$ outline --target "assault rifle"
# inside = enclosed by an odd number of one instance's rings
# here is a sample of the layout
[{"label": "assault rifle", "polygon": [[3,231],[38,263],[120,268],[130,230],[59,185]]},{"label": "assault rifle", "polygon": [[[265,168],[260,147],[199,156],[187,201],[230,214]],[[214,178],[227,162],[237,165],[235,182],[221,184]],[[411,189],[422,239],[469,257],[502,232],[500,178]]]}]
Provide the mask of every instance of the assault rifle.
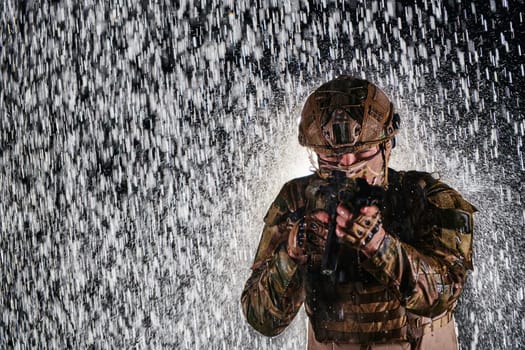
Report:
[{"label": "assault rifle", "polygon": [[346,177],[345,172],[334,170],[327,185],[321,188],[321,192],[325,196],[326,206],[325,210],[327,211],[330,217],[328,228],[328,235],[326,240],[325,249],[322,261],[321,270],[322,274],[333,277],[335,277],[334,273],[337,269],[338,265],[340,246],[335,230],[337,225],[336,220],[337,214],[336,209],[339,202],[343,202],[352,212],[354,218],[358,216],[362,207],[375,205],[381,207],[384,197],[384,190],[382,187],[369,185],[365,179],[361,178],[356,179],[354,185],[350,187],[345,185]]}]

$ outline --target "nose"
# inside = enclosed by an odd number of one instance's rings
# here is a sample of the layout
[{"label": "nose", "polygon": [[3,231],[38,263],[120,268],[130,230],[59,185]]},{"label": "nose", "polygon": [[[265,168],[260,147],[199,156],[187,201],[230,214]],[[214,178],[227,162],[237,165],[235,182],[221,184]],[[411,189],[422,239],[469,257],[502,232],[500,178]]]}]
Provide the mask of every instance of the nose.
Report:
[{"label": "nose", "polygon": [[347,153],[343,155],[342,155],[339,161],[339,165],[346,166],[352,165],[352,164],[356,163],[356,159],[357,161],[355,154],[351,153]]}]

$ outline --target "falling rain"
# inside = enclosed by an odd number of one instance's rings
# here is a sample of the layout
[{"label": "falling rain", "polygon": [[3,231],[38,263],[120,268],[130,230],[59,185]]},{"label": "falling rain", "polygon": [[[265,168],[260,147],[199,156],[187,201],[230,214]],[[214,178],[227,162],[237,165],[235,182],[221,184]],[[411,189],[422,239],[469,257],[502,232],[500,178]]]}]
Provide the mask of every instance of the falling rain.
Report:
[{"label": "falling rain", "polygon": [[251,330],[241,315],[239,299],[259,238],[264,214],[284,181],[310,172],[307,153],[297,143],[297,120],[303,99],[320,83],[344,73],[375,81],[392,97],[404,123],[391,165],[398,170],[415,169],[434,172],[476,205],[475,266],[456,311],[461,349],[519,349],[525,337],[525,238],[523,138],[525,134],[522,92],[525,81],[523,46],[525,7],[524,0],[373,0],[359,1],[263,0],[245,1],[89,0],[81,2],[66,0],[4,0],[0,5],[0,339],[0,348],[187,349],[304,349],[306,341],[304,311],[284,334],[271,340]]}]

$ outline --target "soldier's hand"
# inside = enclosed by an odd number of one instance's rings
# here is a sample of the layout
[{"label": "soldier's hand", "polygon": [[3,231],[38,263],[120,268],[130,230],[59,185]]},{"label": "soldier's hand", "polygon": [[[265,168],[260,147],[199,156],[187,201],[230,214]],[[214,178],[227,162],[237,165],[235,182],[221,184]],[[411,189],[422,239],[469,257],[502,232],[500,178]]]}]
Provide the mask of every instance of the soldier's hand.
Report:
[{"label": "soldier's hand", "polygon": [[305,263],[307,260],[309,255],[323,254],[328,231],[329,216],[327,212],[321,210],[317,210],[308,214],[302,219],[296,223],[290,232],[288,238],[287,250],[290,257],[291,257],[299,263]]},{"label": "soldier's hand", "polygon": [[315,210],[307,215],[305,218],[306,228],[308,234],[308,238],[310,242],[316,246],[324,247],[328,234],[328,226],[330,219],[330,215],[326,211],[322,210]]},{"label": "soldier's hand", "polygon": [[299,221],[295,223],[288,236],[287,249],[288,255],[298,263],[303,264],[306,262],[308,257],[306,253],[305,238],[306,240],[305,226],[305,222],[304,218]]},{"label": "soldier's hand", "polygon": [[342,242],[356,249],[361,250],[366,256],[372,256],[378,249],[385,236],[385,232],[382,226],[381,214],[377,206],[368,206],[361,208],[359,215],[353,217],[352,213],[347,207],[340,203],[337,208],[336,229],[336,235],[340,238]]}]

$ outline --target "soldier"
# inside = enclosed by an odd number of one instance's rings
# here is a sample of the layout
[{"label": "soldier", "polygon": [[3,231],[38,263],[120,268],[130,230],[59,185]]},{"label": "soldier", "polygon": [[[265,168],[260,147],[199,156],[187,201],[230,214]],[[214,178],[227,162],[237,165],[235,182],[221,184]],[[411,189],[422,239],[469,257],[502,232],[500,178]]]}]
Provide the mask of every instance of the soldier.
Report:
[{"label": "soldier", "polygon": [[308,349],[458,349],[453,313],[454,308],[463,288],[468,270],[472,268],[472,214],[477,210],[457,192],[428,173],[413,171],[398,171],[388,168],[388,161],[399,124],[399,118],[387,96],[375,85],[365,80],[343,76],[322,85],[308,97],[302,111],[299,129],[299,142],[318,154],[318,167],[316,173],[286,183],[269,209],[250,277],[242,294],[241,302],[246,319],[255,329],[267,336],[276,336],[289,325],[303,303],[309,320]]}]

